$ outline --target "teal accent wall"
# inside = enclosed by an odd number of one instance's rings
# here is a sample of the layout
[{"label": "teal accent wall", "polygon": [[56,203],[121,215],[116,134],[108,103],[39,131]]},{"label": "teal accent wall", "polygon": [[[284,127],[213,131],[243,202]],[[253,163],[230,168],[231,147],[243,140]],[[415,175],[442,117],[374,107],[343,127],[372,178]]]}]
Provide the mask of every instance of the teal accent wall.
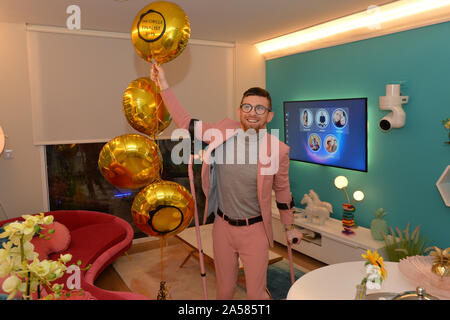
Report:
[{"label": "teal accent wall", "polygon": [[[266,85],[272,97],[275,115],[267,129],[280,129],[280,138],[284,142],[283,102],[293,100],[329,99],[368,97],[368,172],[361,172],[294,161],[290,161],[290,176],[291,190],[298,207],[304,194],[313,188],[322,200],[330,202],[334,210],[332,217],[342,219],[342,203],[346,202],[345,192],[334,187],[334,178],[339,175],[346,175],[349,181],[348,191],[350,196],[357,190],[362,190],[366,196],[362,202],[356,204],[355,220],[358,225],[369,227],[374,215],[372,211],[383,207],[388,213],[386,217],[389,226],[403,230],[410,221],[410,231],[420,224],[422,233],[434,245],[445,248],[450,246],[450,208],[445,205],[436,186],[437,181],[450,161],[450,145],[443,145],[448,135],[441,121],[450,116],[450,22],[435,25],[375,38],[266,61]],[[409,103],[403,106],[406,113],[406,123],[404,127],[386,132],[380,130],[377,123],[389,112],[378,109],[379,96],[385,96],[385,84],[402,82],[401,93],[409,97]]]}]

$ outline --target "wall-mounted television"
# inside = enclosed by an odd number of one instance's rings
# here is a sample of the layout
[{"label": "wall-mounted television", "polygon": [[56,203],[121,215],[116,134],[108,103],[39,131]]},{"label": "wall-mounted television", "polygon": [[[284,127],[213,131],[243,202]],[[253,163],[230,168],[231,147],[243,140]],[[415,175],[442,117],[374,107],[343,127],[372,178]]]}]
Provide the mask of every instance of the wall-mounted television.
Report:
[{"label": "wall-mounted television", "polygon": [[290,148],[290,159],[305,162],[366,172],[368,171],[367,162],[367,98],[352,98],[348,99],[289,101],[284,101],[284,126],[285,142]]}]

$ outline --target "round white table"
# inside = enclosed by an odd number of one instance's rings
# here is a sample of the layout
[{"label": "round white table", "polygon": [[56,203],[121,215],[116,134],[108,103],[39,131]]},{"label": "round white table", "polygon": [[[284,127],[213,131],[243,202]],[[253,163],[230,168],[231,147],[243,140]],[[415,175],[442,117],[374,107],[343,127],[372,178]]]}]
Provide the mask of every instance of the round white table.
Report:
[{"label": "round white table", "polygon": [[[355,261],[329,265],[312,271],[307,273],[298,279],[291,287],[287,296],[287,300],[351,300],[355,299],[356,291],[356,285],[361,283],[366,274],[365,267],[365,261]],[[387,277],[382,283],[380,290],[367,290],[367,294],[380,292],[401,293],[405,291],[409,291],[416,290],[417,285],[407,279],[399,270],[396,262],[385,262],[385,266],[387,273]]]}]

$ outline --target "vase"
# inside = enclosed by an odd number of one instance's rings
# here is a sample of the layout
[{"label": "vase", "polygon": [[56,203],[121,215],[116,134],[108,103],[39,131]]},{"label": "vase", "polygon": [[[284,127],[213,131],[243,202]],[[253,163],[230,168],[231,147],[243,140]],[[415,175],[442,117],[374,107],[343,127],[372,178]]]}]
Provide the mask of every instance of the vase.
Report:
[{"label": "vase", "polygon": [[342,224],[344,228],[356,228],[357,226],[355,223],[354,216],[355,208],[353,205],[344,203],[343,206]]},{"label": "vase", "polygon": [[380,218],[374,218],[371,222],[370,226],[371,234],[374,240],[376,240],[380,241],[384,240],[383,233],[386,234],[388,233],[388,227],[387,223],[384,219]]},{"label": "vase", "polygon": [[354,300],[365,300],[366,296],[366,287],[365,283],[361,283],[361,284],[356,285],[356,292]]}]

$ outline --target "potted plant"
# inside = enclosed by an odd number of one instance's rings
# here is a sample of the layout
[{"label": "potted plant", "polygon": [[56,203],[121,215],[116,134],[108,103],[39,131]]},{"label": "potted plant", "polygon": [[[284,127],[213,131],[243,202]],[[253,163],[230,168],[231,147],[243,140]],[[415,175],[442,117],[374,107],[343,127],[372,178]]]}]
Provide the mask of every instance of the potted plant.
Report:
[{"label": "potted plant", "polygon": [[2,285],[2,289],[8,293],[8,299],[13,299],[19,292],[24,300],[31,300],[35,292],[39,300],[41,297],[41,290],[44,285],[47,288],[57,296],[60,295],[63,288],[63,284],[52,284],[53,281],[62,277],[67,269],[66,265],[73,257],[69,254],[60,255],[59,260],[38,260],[38,253],[34,252],[34,247],[30,240],[37,234],[44,239],[55,231],[51,229],[44,235],[41,226],[53,223],[53,216],[44,216],[44,212],[37,215],[22,215],[23,221],[16,221],[4,226],[4,232],[0,233],[0,238],[7,238],[0,247],[0,278],[6,277]]},{"label": "potted plant", "polygon": [[398,262],[402,259],[408,256],[422,255],[426,252],[426,248],[428,247],[426,238],[420,235],[420,225],[416,227],[412,234],[409,234],[409,229],[410,225],[408,222],[406,229],[402,231],[397,227],[396,230],[399,235],[396,235],[392,227],[390,227],[391,235],[387,235],[383,233],[385,244],[385,250],[389,260],[393,262]]}]

